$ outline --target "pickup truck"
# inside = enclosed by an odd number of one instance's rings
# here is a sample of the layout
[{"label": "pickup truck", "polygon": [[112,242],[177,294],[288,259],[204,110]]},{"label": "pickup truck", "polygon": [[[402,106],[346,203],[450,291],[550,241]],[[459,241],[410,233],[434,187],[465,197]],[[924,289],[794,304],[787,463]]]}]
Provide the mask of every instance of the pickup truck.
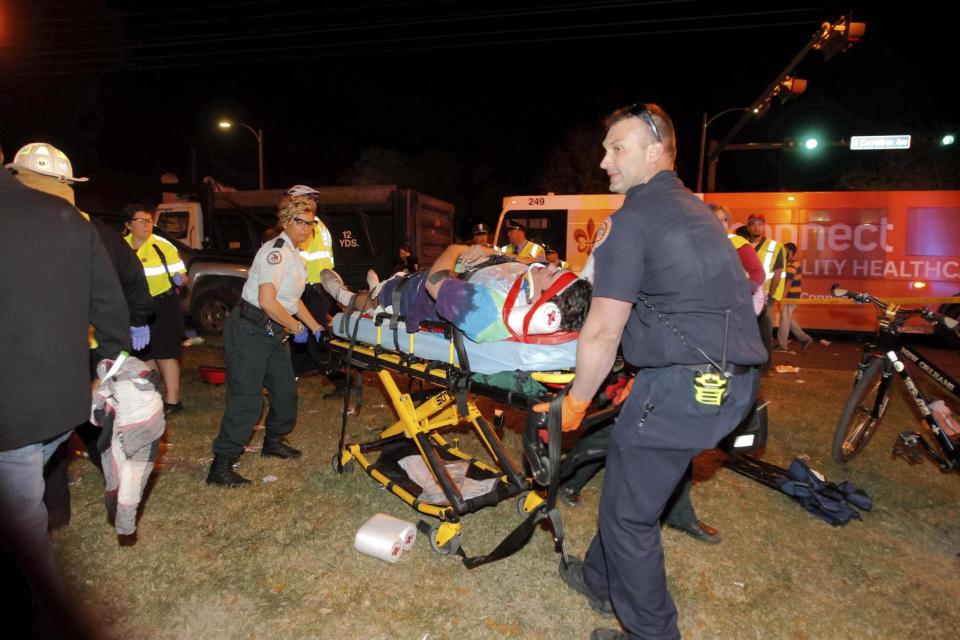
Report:
[{"label": "pickup truck", "polygon": [[[216,192],[203,188],[194,188],[188,192],[180,185],[175,185],[180,197],[159,205],[157,227],[162,234],[176,243],[189,272],[191,286],[183,299],[184,312],[191,316],[196,330],[203,335],[221,333],[227,314],[238,301],[250,265],[266,230],[276,221],[276,204],[284,194],[282,190]],[[337,270],[348,284],[356,288],[366,288],[366,271],[372,268],[382,276],[389,274],[397,260],[399,246],[409,242],[423,266],[429,265],[453,239],[453,205],[413,190],[383,186],[317,187],[318,215],[332,233],[334,257]]]}]

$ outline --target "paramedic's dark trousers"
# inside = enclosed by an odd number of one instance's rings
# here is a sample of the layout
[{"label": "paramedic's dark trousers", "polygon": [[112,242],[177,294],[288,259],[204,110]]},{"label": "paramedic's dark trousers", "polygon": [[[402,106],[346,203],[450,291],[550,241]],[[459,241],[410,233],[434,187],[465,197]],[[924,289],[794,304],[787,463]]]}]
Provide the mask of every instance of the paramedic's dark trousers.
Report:
[{"label": "paramedic's dark trousers", "polygon": [[269,394],[269,410],[265,422],[265,439],[281,438],[292,430],[297,416],[297,391],[288,346],[282,342],[283,332],[281,325],[273,324],[273,336],[268,335],[266,329],[240,316],[238,305],[229,315],[224,328],[224,341],[226,360],[226,408],[218,435],[213,444],[213,454],[236,459],[243,451],[261,414],[263,399],[262,388],[267,387]]},{"label": "paramedic's dark trousers", "polygon": [[751,405],[757,390],[758,377],[755,369],[729,379],[730,395],[721,407],[698,404],[693,397],[695,371],[681,367],[674,367],[641,370],[614,428],[608,450],[606,475],[601,498],[599,531],[586,554],[584,576],[587,584],[597,597],[610,598],[618,617],[631,638],[650,640],[679,639],[676,608],[667,589],[659,517],[690,463],[702,450],[712,448],[739,423]]},{"label": "paramedic's dark trousers", "polygon": [[[667,504],[661,518],[666,525],[681,528],[696,527],[698,519],[690,497],[692,482],[692,463],[684,475]],[[612,421],[590,430],[578,440],[568,455],[568,458],[587,451],[606,451],[614,426]],[[601,458],[578,466],[571,476],[563,481],[563,486],[578,494],[590,480],[603,468],[605,461]]]}]

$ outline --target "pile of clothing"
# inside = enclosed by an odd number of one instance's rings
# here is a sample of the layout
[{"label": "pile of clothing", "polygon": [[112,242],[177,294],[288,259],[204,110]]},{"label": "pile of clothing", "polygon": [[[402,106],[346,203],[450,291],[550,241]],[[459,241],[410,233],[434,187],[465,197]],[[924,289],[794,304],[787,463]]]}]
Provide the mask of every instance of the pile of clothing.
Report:
[{"label": "pile of clothing", "polygon": [[833,526],[844,526],[852,520],[862,520],[859,510],[868,511],[872,508],[873,502],[870,496],[847,481],[836,484],[830,481],[799,458],[795,458],[786,469],[754,457],[742,455],[734,455],[727,460],[726,466],[736,472],[789,496],[811,513]]}]

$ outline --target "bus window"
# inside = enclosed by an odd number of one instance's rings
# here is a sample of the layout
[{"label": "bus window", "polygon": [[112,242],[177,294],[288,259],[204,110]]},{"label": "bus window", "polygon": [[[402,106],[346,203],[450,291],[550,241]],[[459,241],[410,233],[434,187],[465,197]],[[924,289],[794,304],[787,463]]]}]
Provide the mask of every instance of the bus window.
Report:
[{"label": "bus window", "polygon": [[907,256],[928,256],[943,257],[960,255],[960,207],[918,207],[908,209],[908,217],[906,251]]},{"label": "bus window", "polygon": [[496,243],[500,248],[510,243],[505,229],[509,222],[516,222],[525,226],[527,230],[527,239],[538,244],[546,243],[558,249],[561,256],[566,256],[567,210],[538,210],[534,211],[525,210],[521,211],[508,211],[505,216],[500,235]]}]

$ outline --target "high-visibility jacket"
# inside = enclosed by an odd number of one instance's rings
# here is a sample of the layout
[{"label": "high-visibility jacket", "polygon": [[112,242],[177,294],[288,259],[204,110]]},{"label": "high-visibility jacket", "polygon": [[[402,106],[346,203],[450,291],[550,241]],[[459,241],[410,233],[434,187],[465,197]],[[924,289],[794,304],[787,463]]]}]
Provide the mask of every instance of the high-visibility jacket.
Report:
[{"label": "high-visibility jacket", "polygon": [[300,245],[300,255],[304,262],[307,273],[307,283],[315,284],[320,282],[320,275],[322,271],[334,268],[334,261],[332,249],[332,236],[324,224],[318,220],[318,223],[310,237]]},{"label": "high-visibility jacket", "polygon": [[774,300],[780,300],[783,296],[785,284],[785,279],[781,277],[776,290],[771,292],[770,289],[775,269],[774,269],[779,257],[782,266],[785,262],[785,254],[782,246],[774,240],[769,238],[764,238],[756,247],[757,254],[764,268],[766,276],[764,287],[766,292],[769,293]]},{"label": "high-visibility jacket", "polygon": [[544,250],[542,246],[528,240],[518,252],[517,248],[514,245],[510,244],[504,246],[500,252],[504,255],[515,255],[519,257],[535,259],[544,255]]},{"label": "high-visibility jacket", "polygon": [[[155,297],[168,291],[172,288],[171,279],[175,273],[186,273],[186,268],[175,246],[169,241],[155,234],[151,234],[147,241],[136,251],[137,257],[141,261],[147,281],[151,296]],[[131,233],[124,238],[131,247],[133,246],[133,237]],[[166,266],[160,258],[158,251],[163,254]]]},{"label": "high-visibility jacket", "polygon": [[745,238],[734,233],[728,233],[727,237],[732,243],[735,250],[738,250],[742,247],[749,243]]}]

